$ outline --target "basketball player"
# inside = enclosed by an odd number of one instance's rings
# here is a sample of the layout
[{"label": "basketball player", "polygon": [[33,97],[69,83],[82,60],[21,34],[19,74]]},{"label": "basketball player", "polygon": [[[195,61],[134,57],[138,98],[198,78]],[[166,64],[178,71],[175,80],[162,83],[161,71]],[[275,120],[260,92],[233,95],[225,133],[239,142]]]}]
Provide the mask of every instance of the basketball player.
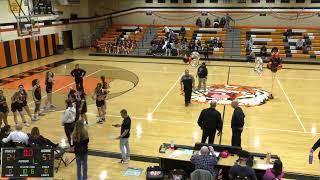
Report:
[{"label": "basketball player", "polygon": [[41,98],[41,92],[40,81],[37,79],[36,79],[32,81],[33,91],[32,93],[35,106],[34,112],[34,116],[32,118],[33,122],[34,121],[38,120],[38,116],[42,116],[45,114],[40,113],[41,100],[42,96]]},{"label": "basketball player", "polygon": [[87,109],[86,96],[85,92],[81,91],[80,93],[79,91],[80,97],[80,102],[81,100],[80,104],[79,113],[80,111],[81,120],[83,120],[83,121],[87,126],[88,124],[88,120],[86,115]]},{"label": "basketball player", "polygon": [[45,81],[47,97],[44,108],[44,113],[47,113],[50,108],[56,108],[52,103],[52,93],[54,78],[53,80],[54,76],[54,73],[50,71],[49,70],[46,74],[46,78]]},{"label": "basketball player", "polygon": [[8,111],[9,113],[8,107],[5,96],[4,97],[3,90],[0,90],[0,128],[2,125],[2,120],[6,126],[7,125],[8,125],[7,119]]},{"label": "basketball player", "polygon": [[23,114],[23,109],[22,104],[23,104],[21,92],[19,91],[17,92],[15,92],[11,98],[11,110],[13,113],[14,121],[17,126],[18,122],[17,117],[17,113],[18,111],[20,115],[23,122],[25,126],[29,127],[30,125],[27,123]]},{"label": "basketball player", "polygon": [[185,98],[185,106],[188,106],[191,102],[192,89],[193,89],[195,85],[195,81],[193,76],[189,74],[189,70],[187,68],[185,71],[185,75],[182,76],[180,84],[181,86],[181,91],[183,91]]},{"label": "basketball player", "polygon": [[20,106],[25,110],[30,118],[31,120],[32,118],[32,117],[30,109],[29,109],[27,101],[28,95],[23,85],[19,85],[20,98],[21,102]]},{"label": "basketball player", "polygon": [[75,69],[71,71],[72,78],[73,76],[75,79],[76,88],[78,91],[83,90],[84,90],[83,85],[83,77],[85,77],[86,73],[86,71],[80,68],[79,69],[79,64],[76,64],[75,67]]},{"label": "basketball player", "polygon": [[103,107],[105,115],[104,113],[105,116],[106,112],[106,105],[107,107],[106,100],[107,94],[109,93],[108,89],[110,88],[109,84],[106,82],[105,77],[106,76],[102,76],[100,77],[101,79],[102,87],[103,95],[104,103]]},{"label": "basketball player", "polygon": [[102,84],[100,83],[98,83],[96,87],[93,95],[92,98],[96,100],[96,104],[99,116],[98,119],[97,123],[102,124],[105,120],[105,114],[103,106],[104,106],[104,97],[103,93]]}]

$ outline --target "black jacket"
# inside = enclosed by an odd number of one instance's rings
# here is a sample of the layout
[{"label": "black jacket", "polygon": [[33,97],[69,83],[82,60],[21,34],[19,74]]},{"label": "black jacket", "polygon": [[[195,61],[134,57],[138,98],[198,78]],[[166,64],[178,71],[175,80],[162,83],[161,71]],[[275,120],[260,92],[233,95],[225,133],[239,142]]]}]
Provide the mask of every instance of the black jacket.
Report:
[{"label": "black jacket", "polygon": [[236,107],[238,108],[235,108],[233,114],[231,122],[231,128],[233,129],[242,128],[244,125],[244,120],[245,116],[241,108],[240,107]]},{"label": "black jacket", "polygon": [[209,108],[202,110],[202,111],[199,117],[198,121],[198,125],[204,130],[218,130],[220,133],[222,129],[222,121],[220,112],[213,108]]},{"label": "black jacket", "polygon": [[197,74],[199,77],[200,78],[206,78],[208,74],[208,72],[206,66],[202,65],[198,68]]},{"label": "black jacket", "polygon": [[75,146],[74,151],[75,149],[75,154],[78,155],[83,155],[88,153],[88,149],[89,137],[88,139],[82,140],[79,142],[73,142],[74,146]]},{"label": "black jacket", "polygon": [[320,137],[315,144],[314,144],[312,148],[314,151],[318,148],[320,147]]},{"label": "black jacket", "polygon": [[73,75],[71,76],[78,80],[83,78],[85,76],[86,72],[86,71],[80,68],[78,69],[73,69],[70,74]]}]

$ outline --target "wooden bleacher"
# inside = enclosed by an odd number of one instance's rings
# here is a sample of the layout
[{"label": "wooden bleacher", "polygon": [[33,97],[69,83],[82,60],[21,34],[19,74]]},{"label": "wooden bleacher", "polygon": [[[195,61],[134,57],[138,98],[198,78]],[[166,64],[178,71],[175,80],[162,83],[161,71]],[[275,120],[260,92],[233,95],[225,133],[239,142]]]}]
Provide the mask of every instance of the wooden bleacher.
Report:
[{"label": "wooden bleacher", "polygon": [[[315,29],[292,29],[292,36],[287,40],[285,34],[287,31],[287,29],[281,28],[270,29],[248,28],[241,28],[241,54],[242,58],[250,53],[246,51],[246,39],[250,37],[252,38],[253,44],[252,49],[255,53],[259,53],[262,46],[265,45],[267,49],[267,52],[271,52],[272,47],[276,47],[279,49],[279,53],[282,58],[288,57],[297,58],[320,58],[320,31]],[[311,40],[312,44],[311,49],[307,54],[303,54],[303,50],[296,50],[296,43],[299,38],[304,39],[304,36],[308,36]]]}]

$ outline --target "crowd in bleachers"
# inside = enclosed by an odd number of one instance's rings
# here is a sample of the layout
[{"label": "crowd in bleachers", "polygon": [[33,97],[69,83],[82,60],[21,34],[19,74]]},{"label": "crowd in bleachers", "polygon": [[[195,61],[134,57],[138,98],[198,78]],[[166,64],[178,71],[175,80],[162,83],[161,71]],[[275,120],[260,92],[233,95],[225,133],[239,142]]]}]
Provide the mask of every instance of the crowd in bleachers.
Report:
[{"label": "crowd in bleachers", "polygon": [[213,21],[213,23],[210,22],[212,21],[208,18],[206,18],[204,25],[202,21],[201,18],[197,18],[196,22],[196,26],[200,28],[204,27],[207,28],[228,28],[231,20],[231,18],[227,13],[226,17],[222,17],[221,19],[217,18]]},{"label": "crowd in bleachers", "polygon": [[[166,26],[162,29],[164,36],[160,37],[154,37],[150,44],[151,46],[150,50],[146,53],[149,55],[172,56],[185,56],[195,51],[205,54],[205,58],[207,58],[210,51],[212,52],[214,49],[223,47],[223,43],[220,37],[215,36],[213,37],[208,37],[202,41],[202,33],[207,33],[201,28],[199,28],[199,34],[201,34],[198,38],[198,32],[191,32],[191,36],[186,36],[187,32],[186,27],[182,26],[180,29],[174,28],[170,28]],[[215,28],[208,28],[208,30],[217,31]]]},{"label": "crowd in bleachers", "polygon": [[130,54],[137,46],[137,45],[136,41],[129,38],[128,39],[119,37],[115,42],[109,42],[105,43],[104,47],[104,51],[105,53],[114,54]]}]

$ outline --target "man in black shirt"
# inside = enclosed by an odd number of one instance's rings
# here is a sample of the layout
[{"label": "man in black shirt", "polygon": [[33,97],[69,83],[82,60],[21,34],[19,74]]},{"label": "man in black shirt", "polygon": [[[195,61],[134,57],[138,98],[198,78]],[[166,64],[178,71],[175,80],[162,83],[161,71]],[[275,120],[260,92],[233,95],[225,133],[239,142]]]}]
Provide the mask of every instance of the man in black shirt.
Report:
[{"label": "man in black shirt", "polygon": [[244,116],[243,110],[239,107],[239,103],[237,100],[233,100],[235,101],[232,101],[231,105],[234,109],[234,110],[231,122],[232,134],[232,146],[237,146],[241,147],[241,134],[243,130],[244,122],[245,114]]},{"label": "man in black shirt", "polygon": [[238,163],[233,166],[230,170],[229,172],[229,176],[231,180],[238,179],[255,180],[257,180],[257,178],[253,169],[252,168],[247,166],[247,161],[250,155],[250,153],[246,151],[241,151],[239,154],[239,158]]},{"label": "man in black shirt", "polygon": [[216,107],[216,101],[212,100],[210,103],[210,108],[204,109],[201,113],[198,120],[198,124],[201,128],[203,132],[202,135],[202,139],[201,143],[205,143],[207,138],[209,137],[208,143],[211,144],[215,143],[214,142],[216,131],[217,129],[218,131],[218,136],[220,136],[222,128],[222,121],[220,112],[219,112],[215,109]]},{"label": "man in black shirt", "polygon": [[203,90],[206,91],[206,83],[207,79],[208,71],[206,67],[206,63],[205,65],[204,61],[198,69],[197,72],[198,82],[199,80],[198,85],[198,90],[200,90],[203,85]]},{"label": "man in black shirt", "polygon": [[115,139],[120,140],[120,143],[121,159],[120,163],[127,164],[130,159],[130,154],[129,141],[131,126],[131,119],[128,115],[127,112],[128,111],[124,109],[120,111],[121,116],[123,119],[123,120],[122,124],[115,124],[112,126],[117,127],[121,127],[121,135]]},{"label": "man in black shirt", "polygon": [[185,71],[185,75],[182,76],[180,84],[181,86],[181,91],[185,92],[184,93],[185,99],[185,106],[188,106],[191,102],[192,89],[194,88],[194,78],[193,76],[189,74],[189,70],[186,69]]},{"label": "man in black shirt", "polygon": [[83,84],[83,78],[86,74],[86,71],[80,68],[79,69],[79,64],[76,64],[75,67],[76,68],[72,70],[70,74],[75,78],[75,82],[77,91],[84,91]]}]

